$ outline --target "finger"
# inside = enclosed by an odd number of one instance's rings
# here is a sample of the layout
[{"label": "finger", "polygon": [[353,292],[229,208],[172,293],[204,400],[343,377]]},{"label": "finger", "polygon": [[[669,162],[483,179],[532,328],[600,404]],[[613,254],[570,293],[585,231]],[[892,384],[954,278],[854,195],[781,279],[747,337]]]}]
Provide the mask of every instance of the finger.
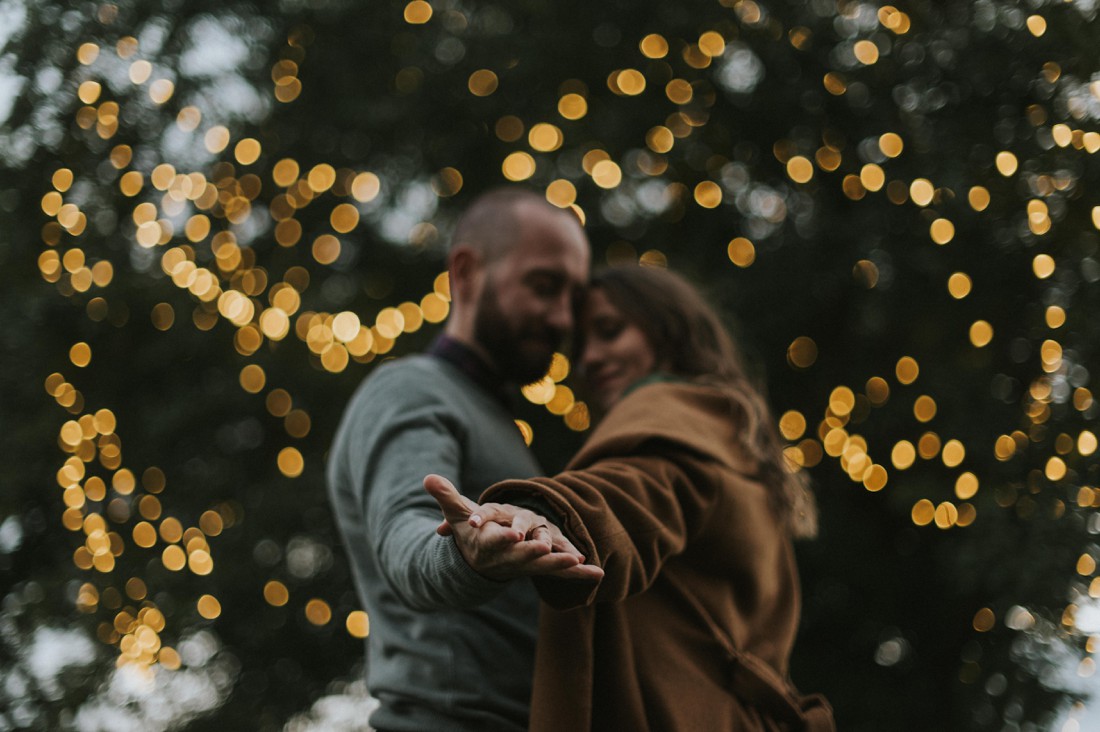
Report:
[{"label": "finger", "polygon": [[523,541],[524,537],[513,529],[493,522],[487,522],[477,530],[476,540],[481,547],[490,551],[503,551]]},{"label": "finger", "polygon": [[459,493],[452,482],[441,476],[432,474],[425,477],[424,482],[424,488],[438,503],[445,518],[452,523],[463,522],[467,520],[477,505]]},{"label": "finger", "polygon": [[544,543],[550,546],[553,551],[554,545],[552,532],[549,526],[543,525],[537,525],[527,532],[527,539]]},{"label": "finger", "polygon": [[564,579],[577,580],[601,580],[605,574],[602,568],[588,564],[580,564],[550,573],[552,576]]},{"label": "finger", "polygon": [[576,555],[583,561],[583,553],[555,526],[550,528],[551,539],[552,551]]},{"label": "finger", "polygon": [[453,533],[453,528],[448,520],[443,520],[436,528],[434,532],[441,536],[451,536]]},{"label": "finger", "polygon": [[514,512],[511,524],[514,529],[526,535],[536,526],[541,525],[545,526],[548,522],[529,510],[519,509]]},{"label": "finger", "polygon": [[536,575],[551,574],[575,567],[580,566],[576,557],[568,554],[547,554],[540,557],[536,557],[528,561],[519,570],[525,574]]},{"label": "finger", "polygon": [[494,503],[486,503],[473,508],[469,521],[472,525],[476,527],[488,521],[492,521],[505,526],[512,525],[513,517],[517,509],[509,505]]},{"label": "finger", "polygon": [[[550,547],[543,542],[522,540],[508,545],[500,545],[496,546],[498,562],[515,567],[522,573],[529,573],[524,569],[526,565],[551,555]],[[554,561],[555,567],[560,560],[562,566],[567,566],[571,563],[576,564],[576,558],[561,554],[563,555],[553,555],[559,558]]]}]

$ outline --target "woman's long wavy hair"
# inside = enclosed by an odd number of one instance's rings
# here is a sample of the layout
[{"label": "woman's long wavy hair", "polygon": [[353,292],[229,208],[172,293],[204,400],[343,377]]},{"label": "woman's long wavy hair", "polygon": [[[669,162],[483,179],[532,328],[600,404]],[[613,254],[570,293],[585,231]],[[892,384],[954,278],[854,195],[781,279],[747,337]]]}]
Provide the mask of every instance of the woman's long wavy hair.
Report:
[{"label": "woman's long wavy hair", "polygon": [[788,470],[774,419],[761,392],[748,378],[736,346],[718,315],[695,288],[680,276],[661,268],[628,266],[604,269],[591,278],[591,288],[602,290],[627,320],[641,329],[655,353],[656,363],[673,375],[698,383],[720,388],[728,395],[734,409],[744,421],[744,429],[738,431],[743,449],[759,463],[761,478],[770,491],[771,504],[784,526],[796,537],[816,536],[816,509],[805,472]]}]

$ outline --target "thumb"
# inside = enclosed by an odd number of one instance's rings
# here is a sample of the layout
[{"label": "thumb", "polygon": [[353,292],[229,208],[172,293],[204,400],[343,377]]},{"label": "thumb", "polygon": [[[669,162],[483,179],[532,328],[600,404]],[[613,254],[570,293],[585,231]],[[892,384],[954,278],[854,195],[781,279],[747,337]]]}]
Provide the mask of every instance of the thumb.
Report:
[{"label": "thumb", "polygon": [[476,505],[460,494],[451,481],[439,475],[431,474],[424,479],[424,488],[438,503],[445,519],[452,524],[465,522],[471,514]]}]

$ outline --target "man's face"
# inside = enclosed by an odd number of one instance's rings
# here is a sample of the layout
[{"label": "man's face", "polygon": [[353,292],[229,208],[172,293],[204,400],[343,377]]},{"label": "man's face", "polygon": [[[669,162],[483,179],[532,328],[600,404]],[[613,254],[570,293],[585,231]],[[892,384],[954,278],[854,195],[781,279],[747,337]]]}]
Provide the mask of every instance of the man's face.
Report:
[{"label": "man's face", "polygon": [[519,384],[531,383],[544,375],[555,351],[560,349],[563,341],[573,330],[573,300],[588,278],[589,252],[585,236],[578,224],[564,213],[529,205],[518,208],[520,234],[518,243],[507,253],[487,267],[485,282],[479,299],[474,336],[506,379]]}]

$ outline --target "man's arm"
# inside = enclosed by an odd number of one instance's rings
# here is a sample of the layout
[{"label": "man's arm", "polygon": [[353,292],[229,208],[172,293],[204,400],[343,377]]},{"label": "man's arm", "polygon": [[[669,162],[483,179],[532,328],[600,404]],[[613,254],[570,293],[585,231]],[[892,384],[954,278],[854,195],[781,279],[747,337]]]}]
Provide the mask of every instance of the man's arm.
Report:
[{"label": "man's arm", "polygon": [[[354,452],[350,462],[351,482],[366,525],[366,535],[379,570],[394,593],[409,607],[422,611],[478,605],[494,598],[508,583],[488,578],[470,567],[452,538],[437,535],[438,507],[422,488],[423,477],[428,471],[459,478],[462,464],[463,426],[447,400],[427,386],[392,367],[374,376],[364,403],[349,427]],[[502,561],[520,562],[531,557],[536,548],[529,542],[501,544]]]}]

